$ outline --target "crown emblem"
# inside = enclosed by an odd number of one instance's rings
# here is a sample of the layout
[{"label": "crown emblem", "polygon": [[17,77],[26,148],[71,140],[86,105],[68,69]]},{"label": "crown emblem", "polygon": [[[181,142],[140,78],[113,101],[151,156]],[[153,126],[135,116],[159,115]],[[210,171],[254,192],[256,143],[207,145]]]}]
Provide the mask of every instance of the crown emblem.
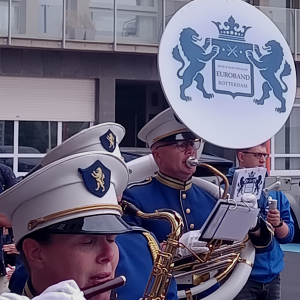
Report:
[{"label": "crown emblem", "polygon": [[254,178],[256,173],[253,171],[247,175],[249,175],[249,178]]},{"label": "crown emblem", "polygon": [[240,25],[234,21],[236,20],[231,16],[228,20],[229,21],[224,22],[224,27],[221,27],[221,23],[219,22],[211,21],[218,27],[219,33],[219,38],[227,39],[230,40],[245,41],[245,35],[247,31],[247,30],[251,28],[251,26],[243,26],[242,29],[238,30],[240,27]]}]

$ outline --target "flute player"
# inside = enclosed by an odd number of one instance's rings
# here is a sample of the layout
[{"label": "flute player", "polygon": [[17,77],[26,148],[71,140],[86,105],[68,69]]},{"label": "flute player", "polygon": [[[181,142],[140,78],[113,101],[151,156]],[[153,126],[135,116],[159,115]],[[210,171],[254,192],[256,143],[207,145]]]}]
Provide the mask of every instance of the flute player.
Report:
[{"label": "flute player", "polygon": [[[116,235],[131,230],[121,219],[121,209],[117,201],[117,194],[121,194],[126,186],[128,178],[126,167],[122,160],[110,154],[104,153],[100,151],[73,155],[55,162],[35,172],[1,195],[0,200],[0,209],[12,220],[15,240],[18,250],[22,250],[24,261],[30,276],[25,288],[25,297],[7,293],[1,296],[0,299],[24,299],[37,297],[41,299],[47,298],[60,299],[84,299],[80,289],[89,286],[93,286],[114,278],[115,270],[118,262],[119,254],[115,239]],[[91,298],[95,300],[109,300],[110,291]],[[50,287],[55,284],[70,279],[75,280],[62,285]]]}]

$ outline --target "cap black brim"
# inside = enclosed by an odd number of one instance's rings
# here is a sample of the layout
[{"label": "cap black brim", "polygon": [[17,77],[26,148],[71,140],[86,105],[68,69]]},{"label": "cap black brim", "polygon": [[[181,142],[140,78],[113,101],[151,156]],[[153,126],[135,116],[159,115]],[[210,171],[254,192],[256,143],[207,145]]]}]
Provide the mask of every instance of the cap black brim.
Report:
[{"label": "cap black brim", "polygon": [[168,136],[162,139],[158,140],[160,142],[174,142],[188,140],[194,140],[198,138],[194,133],[190,132],[181,132],[183,133],[179,133]]},{"label": "cap black brim", "polygon": [[75,219],[63,221],[49,226],[45,228],[49,233],[58,234],[99,234],[103,235],[108,234],[120,234],[125,233],[131,231],[131,227],[119,216],[111,214],[111,215],[104,214],[102,215],[97,215],[77,218]]}]

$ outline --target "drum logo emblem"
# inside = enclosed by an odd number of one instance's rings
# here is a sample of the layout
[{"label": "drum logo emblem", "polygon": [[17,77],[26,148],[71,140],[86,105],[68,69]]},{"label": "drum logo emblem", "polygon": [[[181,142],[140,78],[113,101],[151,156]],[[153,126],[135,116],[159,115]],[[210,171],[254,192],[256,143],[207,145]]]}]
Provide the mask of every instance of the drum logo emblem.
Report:
[{"label": "drum logo emblem", "polygon": [[[233,99],[239,96],[242,97],[253,98],[253,103],[257,105],[264,105],[265,100],[271,97],[271,92],[281,104],[275,108],[275,112],[282,113],[286,112],[286,100],[283,95],[288,91],[288,85],[284,82],[283,77],[291,75],[291,66],[284,58],[283,48],[278,41],[270,40],[260,47],[259,45],[246,42],[246,33],[253,27],[249,26],[240,26],[232,16],[222,26],[220,22],[212,21],[218,31],[218,38],[206,38],[201,44],[202,38],[194,29],[188,27],[183,29],[180,34],[178,45],[173,48],[172,55],[175,60],[181,63],[180,67],[177,71],[177,77],[181,80],[180,91],[180,99],[186,101],[193,101],[192,97],[188,95],[188,90],[195,81],[196,87],[202,94],[204,99],[212,99],[215,94],[223,94],[230,95]],[[206,82],[207,72],[211,72],[211,79],[212,85],[210,88]],[[254,86],[254,76],[260,76],[261,85]],[[255,67],[258,72],[253,72]],[[254,98],[257,96],[261,97],[258,99]]]}]

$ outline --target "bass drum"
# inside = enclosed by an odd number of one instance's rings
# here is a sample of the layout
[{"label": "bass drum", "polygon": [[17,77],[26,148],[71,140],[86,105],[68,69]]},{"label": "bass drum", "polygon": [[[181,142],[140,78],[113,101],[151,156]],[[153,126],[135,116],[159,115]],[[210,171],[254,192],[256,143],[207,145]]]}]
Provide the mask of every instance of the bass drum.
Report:
[{"label": "bass drum", "polygon": [[[233,300],[235,297],[246,283],[251,272],[255,256],[255,249],[250,241],[248,241],[245,248],[240,252],[240,259],[229,277],[215,292],[204,298],[201,300]],[[158,169],[158,168],[153,158],[152,154],[150,154],[131,161],[127,163],[127,165],[129,172],[129,185],[144,180],[149,177],[154,176]],[[222,189],[212,183],[197,177],[193,177],[193,183],[197,185],[206,191],[215,198],[219,200],[219,195],[222,194]],[[192,287],[189,294],[196,295],[204,291],[218,283],[217,279],[214,277],[201,284],[193,287]],[[187,298],[186,291],[181,289],[178,293],[179,299]]]}]

